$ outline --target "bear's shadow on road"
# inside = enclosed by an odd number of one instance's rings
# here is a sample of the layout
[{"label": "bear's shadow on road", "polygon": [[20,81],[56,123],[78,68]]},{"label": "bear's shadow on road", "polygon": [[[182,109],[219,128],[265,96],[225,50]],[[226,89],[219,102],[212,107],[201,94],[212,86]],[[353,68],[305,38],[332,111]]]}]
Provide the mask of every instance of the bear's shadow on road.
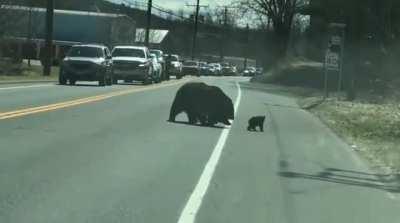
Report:
[{"label": "bear's shadow on road", "polygon": [[196,127],[208,128],[219,129],[225,129],[229,127],[216,125],[212,126],[208,126],[197,124],[191,124],[187,122],[183,121],[174,121],[174,122],[167,120],[167,122],[174,124],[184,125]]},{"label": "bear's shadow on road", "polygon": [[327,168],[322,171],[318,173],[314,174],[303,173],[290,171],[282,171],[278,173],[279,176],[287,178],[298,178],[312,180],[320,181],[339,184],[353,186],[357,186],[370,188],[382,190],[393,193],[400,193],[400,174],[390,175],[376,174],[361,172],[360,171],[346,170],[334,168]]}]

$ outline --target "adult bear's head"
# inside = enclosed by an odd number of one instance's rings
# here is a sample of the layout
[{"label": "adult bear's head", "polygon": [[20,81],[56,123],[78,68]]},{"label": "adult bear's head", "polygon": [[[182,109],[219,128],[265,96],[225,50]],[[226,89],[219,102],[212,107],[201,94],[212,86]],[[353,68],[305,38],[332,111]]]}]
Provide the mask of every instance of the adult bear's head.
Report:
[{"label": "adult bear's head", "polygon": [[231,99],[218,87],[212,86],[214,87],[212,87],[216,94],[215,97],[218,102],[218,110],[219,110],[217,119],[219,119],[216,121],[223,123],[227,125],[231,125],[230,120],[234,120],[234,107]]},{"label": "adult bear's head", "polygon": [[223,120],[221,120],[221,122],[227,125],[229,125],[231,124],[229,120],[234,120],[234,106],[231,99],[227,96],[224,94],[222,106],[221,106],[223,110]]}]

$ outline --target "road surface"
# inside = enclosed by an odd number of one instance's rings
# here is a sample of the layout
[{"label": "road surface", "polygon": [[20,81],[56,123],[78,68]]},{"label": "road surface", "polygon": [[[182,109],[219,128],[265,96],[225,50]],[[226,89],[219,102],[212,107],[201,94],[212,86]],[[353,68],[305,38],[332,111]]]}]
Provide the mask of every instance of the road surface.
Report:
[{"label": "road surface", "polygon": [[[103,88],[95,85],[61,86],[49,84],[0,86],[0,222],[9,223],[89,223],[131,222],[156,223],[245,223],[391,223],[400,222],[400,188],[387,178],[373,174],[359,158],[337,137],[317,119],[307,112],[297,108],[294,99],[272,93],[265,87],[248,83],[246,78],[201,78],[200,80],[221,87],[232,99],[238,108],[235,121],[231,128],[223,126],[212,128],[167,122],[170,105],[177,90],[187,79],[149,86],[131,85],[119,85]],[[249,116],[267,114],[266,128],[264,133],[245,131]],[[186,121],[186,116],[180,115],[177,120]]]}]

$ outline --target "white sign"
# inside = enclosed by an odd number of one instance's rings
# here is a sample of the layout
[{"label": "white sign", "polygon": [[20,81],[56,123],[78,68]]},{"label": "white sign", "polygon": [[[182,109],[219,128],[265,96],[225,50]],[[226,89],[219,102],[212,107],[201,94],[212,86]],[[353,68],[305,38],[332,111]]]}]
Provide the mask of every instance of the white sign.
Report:
[{"label": "white sign", "polygon": [[327,70],[340,71],[340,57],[338,53],[332,52],[328,50],[326,54],[325,63],[326,68]]}]

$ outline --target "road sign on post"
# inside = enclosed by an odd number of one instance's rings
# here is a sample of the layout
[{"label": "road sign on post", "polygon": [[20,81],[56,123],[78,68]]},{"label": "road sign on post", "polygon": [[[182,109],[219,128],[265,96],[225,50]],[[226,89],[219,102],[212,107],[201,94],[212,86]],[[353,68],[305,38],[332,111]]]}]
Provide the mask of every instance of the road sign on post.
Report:
[{"label": "road sign on post", "polygon": [[338,87],[337,89],[340,93],[342,86],[342,76],[343,66],[345,31],[346,25],[339,23],[330,23],[329,26],[329,36],[328,45],[325,56],[325,62],[324,66],[325,70],[325,97],[329,96],[328,88],[329,80],[328,82],[329,76],[329,72],[338,72]]}]

